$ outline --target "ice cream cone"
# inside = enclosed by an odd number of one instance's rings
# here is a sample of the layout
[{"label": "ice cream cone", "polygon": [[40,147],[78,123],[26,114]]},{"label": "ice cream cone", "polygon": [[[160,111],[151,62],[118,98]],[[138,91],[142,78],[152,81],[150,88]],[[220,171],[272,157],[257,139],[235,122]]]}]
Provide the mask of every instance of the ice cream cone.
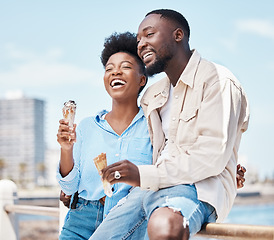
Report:
[{"label": "ice cream cone", "polygon": [[[107,166],[107,162],[106,155],[105,153],[101,153],[101,154],[94,158],[94,163],[98,171],[99,172]],[[113,196],[112,195],[112,190],[111,186],[109,182],[105,180],[103,180],[103,186],[105,194],[109,197]]]},{"label": "ice cream cone", "polygon": [[68,121],[69,123],[69,127],[73,127],[75,117],[76,109],[76,103],[74,101],[70,100],[66,102],[65,101],[64,106],[62,110],[64,119]]}]

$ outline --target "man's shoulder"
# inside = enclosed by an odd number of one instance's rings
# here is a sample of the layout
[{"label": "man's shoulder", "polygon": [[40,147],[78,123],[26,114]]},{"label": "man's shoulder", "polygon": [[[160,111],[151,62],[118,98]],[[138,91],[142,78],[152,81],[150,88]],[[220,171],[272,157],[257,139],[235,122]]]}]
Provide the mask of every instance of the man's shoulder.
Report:
[{"label": "man's shoulder", "polygon": [[197,73],[198,75],[203,76],[202,79],[204,79],[207,84],[210,85],[220,81],[232,81],[238,88],[242,88],[241,87],[240,83],[234,74],[225,66],[206,59],[202,58],[199,65]]},{"label": "man's shoulder", "polygon": [[164,91],[169,84],[170,84],[168,79],[169,78],[165,77],[160,80],[159,80],[147,88],[147,89],[143,95],[142,100],[152,98],[150,97],[154,97],[154,96],[159,94]]}]

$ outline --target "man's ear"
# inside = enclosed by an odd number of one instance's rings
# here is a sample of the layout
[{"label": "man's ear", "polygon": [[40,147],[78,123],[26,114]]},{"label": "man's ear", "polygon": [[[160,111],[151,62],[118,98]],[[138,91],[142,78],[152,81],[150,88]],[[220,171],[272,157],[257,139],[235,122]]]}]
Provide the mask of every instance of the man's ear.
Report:
[{"label": "man's ear", "polygon": [[175,41],[179,42],[183,40],[182,39],[184,38],[184,33],[182,29],[180,28],[176,28],[178,29],[174,30],[174,33]]}]

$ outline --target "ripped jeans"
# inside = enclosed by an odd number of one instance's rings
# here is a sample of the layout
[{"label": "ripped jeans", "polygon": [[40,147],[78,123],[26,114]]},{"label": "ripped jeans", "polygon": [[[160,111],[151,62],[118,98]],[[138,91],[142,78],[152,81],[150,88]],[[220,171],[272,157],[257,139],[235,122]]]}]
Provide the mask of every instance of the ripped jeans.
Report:
[{"label": "ripped jeans", "polygon": [[103,222],[97,229],[90,239],[91,240],[95,240],[102,239],[107,240],[111,239],[119,240],[128,239],[135,240],[148,239],[146,228],[147,228],[147,221],[154,210],[160,207],[169,207],[177,211],[180,211],[187,220],[189,224],[190,235],[193,235],[199,231],[205,222],[216,222],[216,213],[214,207],[207,203],[199,201],[197,198],[197,193],[194,185],[179,185],[163,189],[156,192],[150,191],[140,190],[140,188],[134,188],[125,198],[121,199],[118,203],[110,212]]}]

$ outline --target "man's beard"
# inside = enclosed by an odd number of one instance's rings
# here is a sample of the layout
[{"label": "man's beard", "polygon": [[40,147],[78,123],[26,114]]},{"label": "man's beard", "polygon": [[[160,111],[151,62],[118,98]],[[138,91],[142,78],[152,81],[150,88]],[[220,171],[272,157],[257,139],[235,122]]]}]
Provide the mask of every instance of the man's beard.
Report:
[{"label": "man's beard", "polygon": [[162,56],[156,55],[156,57],[155,62],[150,65],[151,66],[146,67],[146,72],[148,76],[148,77],[152,77],[154,75],[165,71],[166,68],[170,59],[172,58],[172,55],[170,54],[165,54],[167,55],[160,57]]}]

